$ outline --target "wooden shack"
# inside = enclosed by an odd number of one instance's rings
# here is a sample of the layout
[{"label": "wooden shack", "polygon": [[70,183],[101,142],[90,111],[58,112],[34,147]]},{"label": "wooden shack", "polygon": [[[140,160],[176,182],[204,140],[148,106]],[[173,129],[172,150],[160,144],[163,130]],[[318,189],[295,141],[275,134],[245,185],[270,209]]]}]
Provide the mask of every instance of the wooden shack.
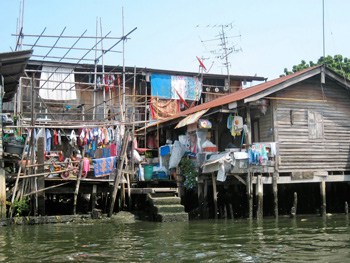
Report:
[{"label": "wooden shack", "polygon": [[[257,211],[257,216],[262,216],[263,212],[278,216],[278,212],[289,213],[285,207],[294,207],[294,214],[319,210],[325,216],[327,209],[332,212],[342,212],[349,202],[350,162],[350,124],[349,81],[331,70],[323,66],[316,66],[248,88],[240,90],[190,109],[168,119],[147,127],[149,131],[156,130],[162,134],[162,129],[169,131],[169,125],[175,125],[184,118],[206,109],[207,111],[200,117],[211,121],[212,127],[208,136],[221,153],[227,151],[230,144],[247,153],[256,145],[268,148],[266,162],[253,162],[248,154],[246,166],[236,167],[232,162],[230,171],[226,171],[227,179],[223,182],[217,182],[216,173],[200,175],[198,179],[198,206],[204,203],[212,205],[211,216],[217,217],[219,213],[226,218],[230,211],[232,215],[238,210],[244,211],[238,214],[253,217],[253,212]],[[241,116],[246,129],[238,135],[228,130],[228,116]],[[187,127],[171,130],[165,139],[176,139],[176,135],[190,133],[192,123],[188,123]],[[298,191],[303,199],[297,210],[297,199]],[[223,202],[224,209],[220,212],[220,202]],[[233,205],[233,209],[227,209],[227,203]],[[208,185],[212,185],[212,189],[208,189]],[[263,209],[263,202],[267,208]],[[230,188],[230,184],[236,185]],[[248,197],[242,199],[242,195]]]}]

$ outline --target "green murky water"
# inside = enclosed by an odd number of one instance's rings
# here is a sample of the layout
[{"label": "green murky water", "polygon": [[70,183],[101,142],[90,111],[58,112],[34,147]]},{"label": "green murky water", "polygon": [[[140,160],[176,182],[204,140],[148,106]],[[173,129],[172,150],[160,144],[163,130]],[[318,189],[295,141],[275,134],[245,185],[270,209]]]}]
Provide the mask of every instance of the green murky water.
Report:
[{"label": "green murky water", "polygon": [[273,219],[265,219],[260,222],[244,220],[194,221],[186,223],[157,223],[149,222],[121,223],[117,221],[103,222],[99,221],[85,224],[68,224],[4,227],[0,228],[0,262],[312,262],[350,262],[350,228],[349,219],[342,215],[328,217],[325,221],[319,217],[299,217],[295,220],[288,218],[280,218],[277,222]]}]

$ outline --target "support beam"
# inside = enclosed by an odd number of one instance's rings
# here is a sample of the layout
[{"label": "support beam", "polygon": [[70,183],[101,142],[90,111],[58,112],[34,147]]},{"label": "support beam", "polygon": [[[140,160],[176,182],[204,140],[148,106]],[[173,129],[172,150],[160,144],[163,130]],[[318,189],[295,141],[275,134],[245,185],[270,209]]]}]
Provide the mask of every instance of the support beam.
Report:
[{"label": "support beam", "polygon": [[[76,186],[74,194],[74,199],[73,210],[73,214],[76,215],[76,211],[77,201],[80,185],[81,178],[83,167],[83,158],[82,158],[79,165],[79,171],[78,173]],[[83,152],[83,157],[84,155],[84,150]]]},{"label": "support beam", "polygon": [[273,172],[273,176],[272,180],[273,184],[272,183],[273,187],[273,191],[274,203],[274,216],[277,220],[278,216],[278,183],[277,185],[278,176],[279,176],[277,172],[275,172],[274,174]]},{"label": "support beam", "polygon": [[[37,195],[38,197],[38,214],[43,216],[44,214],[45,216],[45,191],[40,191],[40,190],[45,188],[45,176],[41,176],[37,178],[37,183],[38,189],[39,191]],[[39,166],[38,167],[37,172],[39,173],[43,173],[44,171],[44,152],[45,152],[44,148],[45,142],[45,138],[40,136],[37,140],[37,162]]]},{"label": "support beam", "polygon": [[[6,218],[6,183],[5,170],[2,168],[4,167],[0,167],[0,218]],[[0,165],[1,166],[2,164]]]},{"label": "support beam", "polygon": [[252,179],[252,174],[249,172],[248,172],[246,180],[247,180],[246,185],[246,191],[248,202],[248,212],[249,216],[248,216],[251,221],[253,218],[253,196]]},{"label": "support beam", "polygon": [[321,203],[321,214],[322,216],[326,216],[326,182],[324,181],[323,180],[320,184]]},{"label": "support beam", "polygon": [[214,209],[214,218],[217,219],[218,217],[218,212],[217,195],[217,189],[216,182],[215,173],[212,173],[212,181],[213,193]]},{"label": "support beam", "polygon": [[91,198],[91,211],[93,211],[95,209],[96,199],[97,185],[95,184],[94,183],[92,187]]},{"label": "support beam", "polygon": [[293,207],[291,209],[291,217],[295,218],[297,213],[297,205],[298,201],[297,192],[294,192]]},{"label": "support beam", "polygon": [[263,217],[263,185],[262,176],[260,173],[257,177],[256,191],[257,201],[257,219],[262,219]]}]

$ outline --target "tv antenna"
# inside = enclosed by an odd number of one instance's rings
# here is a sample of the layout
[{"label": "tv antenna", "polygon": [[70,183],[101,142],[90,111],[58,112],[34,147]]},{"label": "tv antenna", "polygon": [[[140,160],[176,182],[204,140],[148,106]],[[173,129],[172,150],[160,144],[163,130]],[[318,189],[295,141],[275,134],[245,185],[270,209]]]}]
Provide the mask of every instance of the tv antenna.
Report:
[{"label": "tv antenna", "polygon": [[230,70],[229,70],[231,65],[229,61],[229,57],[232,53],[236,53],[242,51],[242,49],[236,45],[232,43],[231,39],[235,38],[239,38],[242,36],[240,35],[228,36],[228,34],[226,31],[234,29],[232,23],[229,24],[223,25],[217,25],[211,26],[214,28],[219,27],[220,29],[219,34],[213,39],[205,40],[201,40],[202,43],[209,42],[220,42],[217,44],[218,48],[209,51],[214,57],[216,59],[220,59],[218,60],[222,61],[222,65],[226,68],[227,74],[227,83],[225,83],[225,87],[224,88],[226,91],[229,90],[230,84]]}]

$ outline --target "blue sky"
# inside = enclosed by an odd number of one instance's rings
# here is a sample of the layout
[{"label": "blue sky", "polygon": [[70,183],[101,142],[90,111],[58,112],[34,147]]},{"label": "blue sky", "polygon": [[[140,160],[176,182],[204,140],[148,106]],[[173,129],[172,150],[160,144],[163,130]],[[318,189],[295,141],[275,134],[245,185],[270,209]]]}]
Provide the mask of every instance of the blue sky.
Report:
[{"label": "blue sky", "polygon": [[[294,64],[298,64],[302,59],[316,61],[322,54],[322,0],[295,0],[291,1],[277,0],[215,0],[204,0],[200,1],[190,0],[87,0],[25,0],[24,34],[40,34],[46,26],[45,34],[59,35],[65,26],[65,35],[80,35],[87,29],[86,35],[96,36],[96,19],[101,20],[103,35],[111,31],[111,36],[122,37],[122,6],[124,10],[124,28],[126,33],[137,27],[125,45],[125,62],[127,66],[132,66],[184,71],[199,71],[196,56],[203,57],[206,67],[211,68],[210,73],[226,73],[222,63],[212,52],[219,49],[219,41],[206,41],[217,38],[222,25],[233,24],[232,29],[226,28],[226,34],[229,38],[229,45],[242,50],[229,55],[230,74],[264,76],[270,79],[278,77],[285,67],[291,69]],[[339,54],[350,58],[348,10],[350,10],[350,1],[340,0],[325,0],[325,16],[326,54],[332,55]],[[20,0],[1,0],[0,33],[0,52],[9,52],[15,45],[15,37],[11,36],[16,30],[19,14]],[[122,65],[122,56],[118,53],[107,53],[104,57],[104,63],[110,65]],[[53,44],[54,39],[38,41],[40,45]],[[95,43],[81,41],[80,46],[92,47]],[[70,46],[72,42],[60,40],[59,46]],[[115,41],[104,41],[104,49],[110,47]],[[33,43],[36,38],[24,38],[23,43]],[[122,45],[118,45],[115,50],[121,50]],[[91,52],[89,56],[93,58],[95,53]],[[37,49],[34,54],[44,51]]]}]

